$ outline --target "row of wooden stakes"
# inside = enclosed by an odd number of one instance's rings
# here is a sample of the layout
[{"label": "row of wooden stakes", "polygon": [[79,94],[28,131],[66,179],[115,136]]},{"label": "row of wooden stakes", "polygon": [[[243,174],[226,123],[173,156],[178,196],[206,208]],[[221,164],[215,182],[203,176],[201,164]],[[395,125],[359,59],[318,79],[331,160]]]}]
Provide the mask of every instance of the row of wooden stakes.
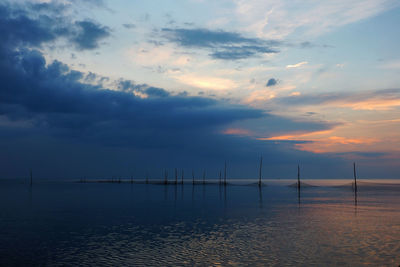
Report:
[{"label": "row of wooden stakes", "polygon": [[[222,181],[222,173],[220,170],[219,175],[219,184],[222,185],[226,186],[227,184],[226,173],[227,175],[227,165],[225,161],[224,168],[224,176]],[[263,160],[262,155],[260,159],[259,173],[259,177],[257,185],[260,187],[262,186],[262,168]],[[354,161],[353,166],[354,181],[353,188],[356,193],[357,191],[357,184],[356,165]],[[300,165],[298,165],[297,168],[297,187],[300,191],[301,186],[300,177]],[[164,179],[162,183],[166,185],[170,183],[168,180],[168,171],[164,170]],[[174,184],[178,184],[178,171],[175,167],[175,179]],[[30,170],[30,185],[31,187],[33,183],[33,179],[32,170]],[[183,184],[184,182],[184,172],[182,169],[180,183]],[[194,171],[192,171],[192,184],[196,184],[197,183],[195,179]],[[113,179],[109,182],[113,182],[121,183],[121,179]],[[202,183],[206,185],[205,176],[205,170],[203,173],[203,179]],[[147,184],[149,183],[149,179],[148,175],[146,175],[145,182]],[[86,182],[86,179],[81,179],[80,182]],[[131,183],[133,183],[133,177],[131,177]]]}]

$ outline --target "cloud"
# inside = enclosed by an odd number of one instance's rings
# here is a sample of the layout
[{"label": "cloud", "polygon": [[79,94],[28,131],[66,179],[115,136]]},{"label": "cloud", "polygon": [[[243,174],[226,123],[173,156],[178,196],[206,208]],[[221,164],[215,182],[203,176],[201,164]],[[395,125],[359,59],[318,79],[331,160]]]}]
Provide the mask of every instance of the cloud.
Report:
[{"label": "cloud", "polygon": [[[175,133],[174,138],[166,137],[180,128],[185,132],[194,131],[205,134],[206,129],[218,127],[235,121],[264,116],[262,111],[242,106],[226,105],[210,98],[171,96],[166,90],[145,85],[136,85],[131,82],[122,81],[120,87],[123,91],[108,90],[95,85],[86,84],[81,82],[84,78],[85,74],[71,69],[57,60],[49,65],[38,50],[23,50],[1,62],[0,76],[3,86],[0,95],[0,114],[14,120],[29,120],[37,127],[44,130],[53,135],[60,135],[81,140],[111,144],[150,146],[157,145],[167,146],[176,143],[182,135]],[[147,98],[136,97],[134,91],[146,94]],[[114,129],[125,129],[122,131],[114,131]],[[162,132],[166,136],[158,136]]]},{"label": "cloud", "polygon": [[256,38],[247,38],[235,32],[219,31],[199,28],[195,29],[177,28],[178,29],[165,28],[161,30],[166,39],[179,45],[184,47],[208,49],[212,51],[210,55],[213,59],[230,60],[237,60],[252,57],[258,54],[262,54],[279,53],[276,48],[279,44],[279,42],[273,41],[267,41]]},{"label": "cloud", "polygon": [[282,97],[274,99],[275,102],[282,105],[301,106],[322,105],[335,107],[350,108],[354,110],[389,110],[400,106],[400,89],[384,89],[382,90],[347,93],[343,92],[339,93],[333,93],[311,94],[295,95],[287,97]]},{"label": "cloud", "polygon": [[240,47],[225,47],[224,50],[220,51],[213,52],[210,56],[215,59],[230,60],[236,60],[253,57],[257,54],[270,53],[277,53],[277,50],[272,49],[267,47],[249,46],[242,46]]},{"label": "cloud", "polygon": [[396,70],[400,69],[400,60],[398,59],[396,60],[391,60],[379,65],[378,64],[378,68],[385,69],[392,69]]},{"label": "cloud", "polygon": [[132,29],[136,28],[136,25],[131,23],[126,23],[122,25],[124,26],[123,27],[127,28],[128,29]]},{"label": "cloud", "polygon": [[[338,153],[340,154],[344,152],[350,152],[357,151],[362,149],[366,149],[367,147],[380,141],[379,139],[375,138],[350,138],[339,136],[331,136],[323,138],[315,139],[311,137],[307,140],[308,142],[301,144],[295,144],[300,150],[307,151],[315,153]],[[294,140],[304,140],[301,138],[299,139],[291,139]]]},{"label": "cloud", "polygon": [[74,22],[78,29],[75,34],[76,34],[71,40],[76,44],[77,48],[81,50],[90,49],[94,49],[99,47],[99,42],[109,36],[110,36],[110,28],[102,26],[96,23],[87,20],[85,21],[80,21]]},{"label": "cloud", "polygon": [[264,117],[260,118],[252,119],[237,123],[230,124],[228,129],[246,129],[251,132],[253,137],[259,140],[268,140],[275,141],[279,140],[306,141],[305,138],[297,138],[300,137],[304,137],[312,135],[329,133],[337,127],[342,125],[341,123],[317,120],[298,120],[267,113]]},{"label": "cloud", "polygon": [[[135,166],[142,174],[147,169],[155,170],[173,166],[200,168],[208,167],[216,172],[224,160],[229,160],[231,177],[242,177],[252,169],[253,157],[262,154],[275,171],[282,178],[291,174],[286,169],[300,158],[304,161],[330,161],[324,157],[316,158],[312,153],[293,150],[296,142],[282,145],[266,140],[258,140],[252,134],[278,133],[290,130],[325,129],[331,127],[328,123],[299,121],[269,114],[262,110],[206,97],[195,97],[184,94],[174,94],[164,89],[145,84],[137,84],[132,81],[120,80],[115,82],[115,88],[104,88],[99,79],[95,74],[77,71],[59,61],[48,61],[39,49],[42,45],[51,44],[60,39],[68,40],[81,49],[93,49],[105,36],[104,27],[85,20],[69,22],[57,16],[35,16],[20,9],[14,16],[8,6],[1,6],[0,26],[4,37],[0,41],[0,147],[0,158],[5,159],[7,169],[1,168],[2,173],[16,173],[20,175],[23,167],[34,166],[42,177],[53,177],[54,173],[68,173],[75,176],[84,174],[99,175],[128,174]],[[236,130],[228,130],[224,135],[224,129],[244,129],[249,135],[243,136]],[[88,39],[83,38],[73,39],[82,32],[88,32]],[[226,80],[220,82],[224,87]]]},{"label": "cloud", "polygon": [[146,97],[166,97],[171,96],[169,92],[161,88],[152,87],[145,84],[141,84],[137,85],[133,81],[127,80],[120,80],[118,84],[118,88],[122,91],[129,93],[132,93],[137,96],[140,95]]},{"label": "cloud", "polygon": [[26,45],[38,47],[44,43],[48,43],[61,38],[74,45],[77,49],[82,50],[94,49],[99,46],[99,42],[110,35],[110,29],[99,24],[87,20],[71,22],[67,17],[63,16],[63,11],[68,7],[61,5],[50,3],[34,4],[24,6],[0,5],[0,29],[2,33],[2,44],[5,44],[17,46],[21,45],[26,46]]},{"label": "cloud", "polygon": [[250,136],[253,134],[248,130],[244,129],[232,128],[228,128],[223,131],[223,134],[230,135],[248,136]]},{"label": "cloud", "polygon": [[[125,162],[134,162],[137,170],[143,173],[148,166],[192,166],[192,168],[204,168],[204,164],[212,170],[217,170],[224,158],[243,168],[231,168],[233,177],[244,175],[245,165],[253,159],[250,155],[263,153],[264,157],[276,166],[294,161],[299,157],[311,159],[312,155],[305,152],[300,156],[288,146],[277,145],[272,142],[260,141],[231,130],[223,133],[223,129],[229,129],[231,125],[238,124],[240,130],[240,122],[262,118],[267,115],[264,111],[209,98],[180,95],[172,95],[163,89],[121,80],[117,90],[110,90],[97,85],[83,83],[87,75],[81,72],[75,71],[58,61],[47,63],[40,51],[24,49],[17,52],[13,50],[1,51],[9,55],[0,59],[0,80],[2,84],[0,95],[0,117],[15,123],[0,125],[2,138],[0,143],[10,158],[18,159],[19,164],[26,165],[30,160],[26,150],[35,151],[36,169],[45,176],[58,171],[56,161],[68,162],[67,173],[77,174],[90,172],[91,175],[98,173],[111,175],[113,170],[125,173],[131,168],[121,164]],[[282,118],[276,118],[277,123],[271,122],[270,126],[279,128]],[[147,97],[138,97],[135,92],[144,93]],[[53,159],[48,156],[54,154],[57,150],[57,154]],[[42,169],[37,165],[42,166],[45,161],[47,166]],[[83,164],[74,160],[78,157]],[[304,127],[299,123],[295,128]],[[91,155],[87,159],[81,155]],[[114,162],[116,157],[122,162]],[[112,161],[104,163],[104,158]],[[126,150],[132,151],[127,155]]]},{"label": "cloud", "polygon": [[287,65],[286,68],[289,69],[294,68],[298,68],[304,65],[308,64],[308,62],[306,61],[302,61],[304,62],[300,62],[296,64],[291,65]]},{"label": "cloud", "polygon": [[268,87],[275,86],[278,82],[279,81],[274,78],[270,78],[272,79],[269,79],[266,85],[266,87]]},{"label": "cloud", "polygon": [[288,0],[272,0],[268,1],[258,0],[234,0],[235,7],[236,20],[244,32],[256,33],[260,37],[283,39],[289,35],[294,34],[304,37],[314,37],[351,23],[375,16],[399,6],[398,0],[339,0],[332,3],[328,1],[307,1],[295,2]]},{"label": "cloud", "polygon": [[231,89],[237,87],[236,83],[232,80],[228,79],[209,76],[202,76],[190,74],[183,74],[185,75],[180,75],[174,76],[175,79],[184,84],[199,88],[211,90],[226,90]]}]

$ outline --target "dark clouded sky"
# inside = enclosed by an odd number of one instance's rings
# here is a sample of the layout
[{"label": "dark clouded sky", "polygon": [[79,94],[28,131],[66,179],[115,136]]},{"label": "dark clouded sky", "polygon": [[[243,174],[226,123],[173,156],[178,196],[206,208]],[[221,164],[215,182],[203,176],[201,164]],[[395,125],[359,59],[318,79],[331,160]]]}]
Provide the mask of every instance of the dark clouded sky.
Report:
[{"label": "dark clouded sky", "polygon": [[[25,177],[31,168],[38,177],[63,178],[125,176],[142,176],[147,172],[153,177],[160,177],[163,169],[183,168],[187,174],[194,170],[199,176],[205,168],[209,177],[216,177],[224,162],[228,162],[229,178],[256,178],[259,155],[264,157],[266,178],[295,178],[297,164],[301,164],[305,178],[350,178],[352,161],[359,162],[361,176],[367,178],[394,178],[400,173],[399,154],[400,54],[392,45],[399,37],[389,37],[400,11],[395,1],[367,1],[371,9],[365,9],[357,0],[342,4],[328,5],[309,1],[305,7],[293,8],[291,1],[223,1],[216,3],[209,1],[131,1],[4,1],[0,5],[0,177]],[[386,35],[377,43],[372,35],[383,29]],[[320,10],[319,16],[307,17],[312,10]],[[367,47],[373,53],[361,54]]]}]

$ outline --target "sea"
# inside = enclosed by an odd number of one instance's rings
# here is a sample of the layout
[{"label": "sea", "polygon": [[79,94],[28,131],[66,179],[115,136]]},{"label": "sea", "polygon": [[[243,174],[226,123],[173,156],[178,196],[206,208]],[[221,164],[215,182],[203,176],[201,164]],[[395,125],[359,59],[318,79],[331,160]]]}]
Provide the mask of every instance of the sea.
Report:
[{"label": "sea", "polygon": [[400,180],[358,180],[356,193],[351,180],[304,180],[298,190],[295,180],[264,180],[261,187],[252,179],[231,180],[225,185],[213,180],[202,182],[169,183],[122,180],[105,181],[99,180],[35,180],[31,186],[27,180],[2,180],[0,182],[0,266],[396,266],[400,266]]}]

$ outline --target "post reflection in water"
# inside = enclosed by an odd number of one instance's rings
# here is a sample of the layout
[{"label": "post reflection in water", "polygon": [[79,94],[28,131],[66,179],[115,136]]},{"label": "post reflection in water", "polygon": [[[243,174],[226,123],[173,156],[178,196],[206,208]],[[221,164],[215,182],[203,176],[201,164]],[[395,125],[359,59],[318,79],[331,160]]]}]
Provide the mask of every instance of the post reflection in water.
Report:
[{"label": "post reflection in water", "polygon": [[220,182],[218,187],[219,189],[219,201],[223,200],[222,199],[222,186]]},{"label": "post reflection in water", "polygon": [[177,186],[178,186],[176,182],[174,185],[174,206],[176,206],[177,198]]},{"label": "post reflection in water", "polygon": [[301,200],[301,190],[299,187],[297,190],[298,204],[300,208]]},{"label": "post reflection in water", "polygon": [[357,211],[358,201],[357,196],[358,198],[357,193],[357,191],[354,191],[354,207],[355,215],[357,215]]},{"label": "post reflection in water", "polygon": [[195,185],[196,184],[192,183],[192,203],[194,203],[194,201],[195,195],[194,197],[195,193]]},{"label": "post reflection in water", "polygon": [[164,200],[167,201],[168,199],[168,186],[164,186]]},{"label": "post reflection in water", "polygon": [[262,186],[260,186],[258,187],[259,195],[259,208],[261,209],[263,208],[263,204],[262,191]]},{"label": "post reflection in water", "polygon": [[224,208],[226,211],[227,205],[227,186],[225,183],[224,188]]},{"label": "post reflection in water", "polygon": [[185,199],[184,198],[184,183],[181,183],[181,200]]}]

